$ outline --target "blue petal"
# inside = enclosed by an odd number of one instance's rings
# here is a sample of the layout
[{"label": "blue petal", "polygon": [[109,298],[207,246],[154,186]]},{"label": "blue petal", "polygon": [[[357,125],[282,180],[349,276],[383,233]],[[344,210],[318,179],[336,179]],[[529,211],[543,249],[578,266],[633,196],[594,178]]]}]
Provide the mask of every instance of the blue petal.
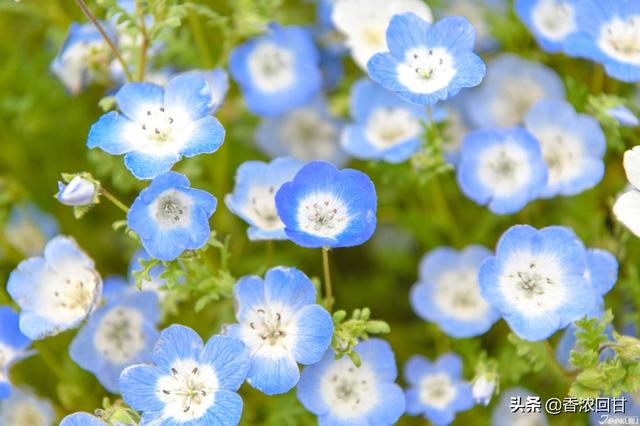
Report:
[{"label": "blue petal", "polygon": [[424,376],[434,371],[434,365],[428,360],[421,356],[417,355],[412,357],[405,363],[404,368],[404,377],[407,382],[412,385],[417,386],[420,384]]},{"label": "blue petal", "polygon": [[426,43],[430,46],[445,46],[450,53],[455,56],[471,51],[474,47],[475,43],[475,29],[464,16],[452,16],[443,18],[432,25],[427,32]]},{"label": "blue petal", "polygon": [[200,358],[200,362],[207,364],[212,366],[221,389],[236,391],[245,380],[249,369],[249,360],[245,345],[239,340],[225,336],[217,335],[210,338],[206,344]]},{"label": "blue petal", "polygon": [[59,426],[104,426],[107,425],[96,417],[90,414],[82,412],[78,412],[67,416],[62,420]]},{"label": "blue petal", "polygon": [[196,420],[198,425],[203,423],[204,421],[207,426],[220,426],[237,425],[239,422],[241,417],[243,406],[242,398],[236,393],[225,390],[218,390],[214,396],[214,404],[210,407],[202,418]]},{"label": "blue petal", "polygon": [[12,389],[10,383],[6,381],[0,380],[0,401],[7,399],[10,397]]},{"label": "blue petal", "polygon": [[378,385],[377,391],[380,398],[379,402],[366,413],[370,425],[391,425],[396,423],[405,411],[406,407],[406,403],[405,396],[401,388],[397,384],[391,383],[383,383]]},{"label": "blue petal", "polygon": [[586,251],[589,275],[592,284],[598,294],[603,295],[607,293],[612,289],[616,282],[618,277],[618,261],[610,252],[600,249],[590,249]]},{"label": "blue petal", "polygon": [[307,410],[317,415],[321,415],[330,411],[330,407],[326,403],[322,394],[321,382],[328,368],[334,361],[334,355],[332,350],[328,350],[320,362],[306,367],[303,370],[298,384],[296,393],[299,400]]},{"label": "blue petal", "polygon": [[395,360],[395,356],[389,343],[379,338],[370,338],[370,339],[360,342],[354,349],[359,355],[363,363],[367,363],[374,371],[379,380],[387,382],[393,382],[397,376],[397,369]]},{"label": "blue petal", "polygon": [[124,160],[126,168],[138,179],[152,179],[169,171],[174,164],[180,160],[179,155],[174,153],[163,153],[159,155],[146,152],[136,151],[126,153]]},{"label": "blue petal", "polygon": [[333,322],[330,314],[324,308],[319,305],[308,305],[299,310],[294,320],[296,324],[296,332],[294,336],[295,346],[290,349],[293,356],[296,361],[304,365],[313,364],[321,360],[331,341],[333,334]]},{"label": "blue petal", "polygon": [[17,268],[10,273],[7,285],[7,291],[14,301],[24,310],[30,310],[39,306],[38,301],[32,296],[39,293],[45,277],[46,266],[44,258],[40,257],[33,257],[22,261],[18,264]]},{"label": "blue petal", "polygon": [[287,392],[293,388],[298,382],[300,374],[296,361],[286,352],[276,354],[271,352],[267,347],[264,351],[259,351],[252,356],[250,369],[248,374],[247,381],[250,385],[268,395],[273,395]]},{"label": "blue petal", "polygon": [[462,360],[459,355],[452,352],[450,352],[440,356],[435,362],[435,367],[440,370],[446,372],[450,376],[457,379],[462,377]]},{"label": "blue petal", "polygon": [[264,282],[264,291],[267,304],[282,305],[295,312],[301,309],[306,305],[315,303],[316,299],[316,291],[314,285],[304,273],[295,268],[276,267],[267,271]]},{"label": "blue petal", "polygon": [[158,366],[168,370],[176,360],[198,360],[198,359],[203,348],[203,344],[202,340],[198,334],[190,328],[177,324],[173,324],[162,331],[152,353],[151,358]]},{"label": "blue petal", "polygon": [[2,344],[10,347],[17,351],[24,351],[31,343],[30,339],[21,333],[19,329],[19,315],[13,311],[12,307],[6,306],[0,306],[0,341]]},{"label": "blue petal", "polygon": [[431,25],[426,21],[414,13],[405,13],[393,16],[386,30],[386,38],[389,51],[400,60],[403,60],[405,52],[410,49],[423,46],[427,44],[427,40],[426,35]]},{"label": "blue petal", "polygon": [[264,293],[264,284],[262,278],[255,276],[246,276],[239,279],[234,288],[234,297],[237,311],[236,314],[237,321],[244,321],[248,319],[249,313],[259,307],[263,307],[266,303]]},{"label": "blue petal", "polygon": [[119,109],[130,119],[138,123],[143,123],[147,115],[147,111],[151,110],[155,111],[163,106],[164,91],[160,86],[150,83],[143,83],[137,82],[135,83],[129,83],[122,86],[115,96]]},{"label": "blue petal", "polygon": [[114,155],[120,155],[135,150],[138,144],[134,134],[131,131],[135,125],[131,120],[115,111],[111,111],[101,116],[99,120],[91,126],[87,140],[87,148],[99,148],[108,153]]},{"label": "blue petal", "polygon": [[164,99],[164,105],[167,111],[178,111],[185,112],[193,122],[207,115],[208,115],[212,101],[210,88],[206,80],[200,75],[196,73],[185,73],[172,78],[167,84],[165,88]]},{"label": "blue petal", "polygon": [[222,144],[225,137],[225,130],[218,120],[211,116],[205,116],[194,122],[191,135],[186,143],[181,150],[182,155],[189,157],[205,153],[214,153]]},{"label": "blue petal", "polygon": [[160,413],[164,410],[164,405],[156,396],[156,385],[160,375],[155,367],[140,364],[126,368],[122,373],[119,380],[119,386],[124,400],[129,406],[135,410],[144,412],[146,416],[153,413]]}]

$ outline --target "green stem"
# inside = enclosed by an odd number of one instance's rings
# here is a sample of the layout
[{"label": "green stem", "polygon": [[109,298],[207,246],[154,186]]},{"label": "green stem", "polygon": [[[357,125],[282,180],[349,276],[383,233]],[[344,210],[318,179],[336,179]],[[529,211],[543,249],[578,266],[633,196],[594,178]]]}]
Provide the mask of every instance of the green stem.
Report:
[{"label": "green stem", "polygon": [[602,92],[604,83],[604,71],[602,66],[598,64],[594,63],[594,67],[593,72],[591,79],[591,89],[592,93],[596,94],[600,94]]},{"label": "green stem", "polygon": [[129,209],[126,205],[119,200],[117,198],[104,188],[101,188],[100,191],[101,194],[124,212],[128,213]]},{"label": "green stem", "polygon": [[267,260],[267,264],[271,266],[273,258],[274,250],[274,245],[273,240],[267,240],[266,242]]},{"label": "green stem", "polygon": [[324,278],[325,288],[325,293],[327,308],[328,312],[332,312],[334,302],[332,286],[331,277],[329,258],[329,247],[322,247],[323,263]]},{"label": "green stem", "polygon": [[44,341],[40,340],[41,341],[33,341],[32,345],[34,349],[36,349],[40,357],[47,366],[58,379],[63,379],[64,375],[62,365],[58,357],[54,353],[46,344]]},{"label": "green stem", "polygon": [[188,16],[193,37],[196,45],[200,54],[200,58],[204,67],[208,69],[213,67],[213,61],[209,50],[201,23],[196,13],[191,9],[189,9]]},{"label": "green stem", "polygon": [[140,34],[142,38],[138,62],[137,79],[139,81],[144,81],[145,72],[146,64],[146,60],[147,52],[149,44],[149,40],[145,24],[145,17],[144,12],[141,5],[141,0],[136,0],[136,12],[139,18],[140,23],[139,24]]}]

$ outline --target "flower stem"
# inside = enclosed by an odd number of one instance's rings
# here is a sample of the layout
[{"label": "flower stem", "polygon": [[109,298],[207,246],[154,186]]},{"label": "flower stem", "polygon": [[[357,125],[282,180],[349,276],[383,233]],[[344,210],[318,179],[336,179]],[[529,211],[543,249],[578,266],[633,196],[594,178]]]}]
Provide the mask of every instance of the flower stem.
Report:
[{"label": "flower stem", "polygon": [[138,62],[137,79],[139,81],[144,81],[146,62],[146,56],[149,44],[149,40],[145,24],[145,17],[144,12],[141,5],[141,0],[136,0],[136,12],[138,16],[140,21],[139,26],[140,34],[142,38],[140,49]]},{"label": "flower stem", "polygon": [[134,81],[133,77],[126,63],[118,50],[115,45],[106,32],[100,23],[84,1],[85,0],[75,0],[77,4],[84,14],[89,19],[99,32],[104,40],[110,48],[118,61],[121,65],[126,76],[128,81]]},{"label": "flower stem", "polygon": [[329,258],[329,247],[322,247],[323,263],[324,278],[325,288],[325,292],[327,308],[329,312],[332,312],[334,302],[332,286],[331,277]]},{"label": "flower stem", "polygon": [[56,377],[60,379],[64,378],[63,369],[61,363],[59,359],[52,350],[48,347],[44,341],[33,341],[32,344],[33,348],[35,349],[42,360]]},{"label": "flower stem", "polygon": [[116,206],[122,210],[123,212],[128,213],[129,208],[112,194],[104,188],[100,188],[100,194],[104,196]]}]

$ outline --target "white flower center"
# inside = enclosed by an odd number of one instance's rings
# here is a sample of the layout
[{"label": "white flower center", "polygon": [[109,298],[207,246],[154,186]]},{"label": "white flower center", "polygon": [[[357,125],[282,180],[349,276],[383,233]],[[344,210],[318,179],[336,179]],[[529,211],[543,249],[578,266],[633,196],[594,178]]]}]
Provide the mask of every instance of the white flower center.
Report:
[{"label": "white flower center", "polygon": [[346,205],[343,201],[332,194],[328,193],[315,193],[308,196],[299,204],[297,214],[297,220],[300,227],[303,231],[316,236],[328,238],[332,238],[340,234],[347,226],[349,222],[349,216]]},{"label": "white flower center", "polygon": [[215,371],[208,365],[201,365],[193,360],[178,360],[171,367],[170,374],[160,377],[156,384],[156,395],[165,405],[163,418],[172,418],[179,423],[191,421],[202,417],[215,402],[214,397],[219,385]]},{"label": "white flower center", "polygon": [[584,154],[582,146],[577,138],[573,135],[564,131],[560,128],[556,127],[545,127],[532,130],[534,134],[540,143],[544,159],[548,167],[549,172],[548,185],[553,185],[571,180],[581,172]]},{"label": "white flower center", "polygon": [[43,287],[45,291],[39,297],[37,303],[42,304],[41,310],[45,316],[52,319],[56,322],[65,323],[86,316],[96,300],[96,293],[101,282],[101,278],[94,270],[84,267],[72,267],[62,271],[55,271],[49,270],[50,275],[43,278],[47,281],[47,285]]},{"label": "white flower center", "polygon": [[422,130],[419,120],[408,109],[397,107],[378,108],[371,114],[367,123],[366,134],[368,139],[377,147],[381,149],[389,148],[408,140],[414,138],[420,134]]},{"label": "white flower center", "polygon": [[294,157],[304,161],[310,161],[319,159],[323,159],[327,160],[333,157],[337,149],[338,134],[335,124],[314,109],[310,108],[301,108],[293,111],[286,116],[280,128],[279,135],[279,139],[288,146],[291,153]]},{"label": "white flower center", "polygon": [[353,418],[358,417],[367,412],[377,405],[379,398],[384,396],[378,394],[376,375],[367,364],[363,363],[359,368],[354,366],[352,362],[347,356],[332,363],[325,373],[320,383],[320,392],[325,402],[335,416],[341,418]]},{"label": "white flower center", "polygon": [[575,9],[570,3],[556,0],[542,0],[537,3],[532,12],[532,17],[534,25],[543,36],[551,40],[558,41],[563,39],[569,34],[576,30],[575,13]]},{"label": "white flower center", "polygon": [[244,208],[245,213],[250,217],[257,227],[263,230],[272,230],[283,229],[284,225],[277,212],[275,202],[275,196],[276,188],[273,186],[255,186],[251,188],[249,196],[249,202]]},{"label": "white flower center", "polygon": [[191,216],[190,212],[193,202],[188,196],[174,189],[168,189],[159,195],[153,203],[150,208],[159,224],[162,228],[166,229],[180,226],[185,227],[190,224]]},{"label": "white flower center", "polygon": [[499,127],[510,127],[520,123],[533,104],[545,97],[545,91],[537,81],[525,75],[519,75],[516,77],[502,80],[491,102],[490,106],[494,120]]},{"label": "white flower center", "polygon": [[529,158],[525,150],[521,147],[514,144],[507,143],[495,145],[485,149],[480,155],[478,170],[478,176],[483,185],[492,189],[493,193],[498,196],[504,196],[515,193],[520,190],[529,183],[531,176],[531,170],[529,164]]},{"label": "white flower center", "polygon": [[134,309],[121,307],[117,307],[109,311],[101,320],[93,339],[95,348],[107,359],[114,364],[122,365],[126,364],[141,351],[146,342],[147,338],[142,329],[143,318],[140,312]]},{"label": "white flower center", "polygon": [[419,387],[419,396],[421,401],[427,405],[439,409],[443,409],[450,405],[456,395],[456,388],[448,375],[444,373],[436,373],[425,376],[421,381]]},{"label": "white flower center", "polygon": [[255,46],[248,58],[248,69],[254,83],[260,91],[268,93],[278,92],[290,88],[295,81],[295,75],[293,67],[295,58],[290,50],[280,47],[272,43],[264,41]]},{"label": "white flower center", "polygon": [[46,418],[38,407],[29,401],[23,401],[13,402],[10,405],[6,404],[4,408],[7,410],[1,418],[0,416],[0,421],[4,419],[6,425],[25,426],[50,426],[50,420]]},{"label": "white flower center", "polygon": [[408,89],[413,92],[421,94],[433,93],[447,86],[456,74],[456,70],[454,66],[454,59],[445,48],[439,47],[430,48],[424,47],[419,47],[407,51],[405,55],[405,61],[399,64],[396,69],[399,81]]},{"label": "white flower center", "polygon": [[603,52],[613,58],[619,61],[636,65],[640,65],[640,15],[633,15],[624,20],[617,17],[603,26],[601,29],[598,45]]},{"label": "white flower center", "polygon": [[[249,328],[259,346],[269,345],[274,346],[283,343],[288,333],[288,323],[291,318],[287,318],[286,312],[274,311],[266,307],[254,310],[248,323]],[[285,318],[282,317],[285,312]]]},{"label": "white flower center", "polygon": [[434,300],[437,306],[448,315],[457,319],[467,321],[471,321],[483,317],[490,307],[488,303],[481,296],[477,279],[477,269],[467,269],[465,270],[455,270],[447,271],[441,274],[436,283],[436,290],[434,296]]}]

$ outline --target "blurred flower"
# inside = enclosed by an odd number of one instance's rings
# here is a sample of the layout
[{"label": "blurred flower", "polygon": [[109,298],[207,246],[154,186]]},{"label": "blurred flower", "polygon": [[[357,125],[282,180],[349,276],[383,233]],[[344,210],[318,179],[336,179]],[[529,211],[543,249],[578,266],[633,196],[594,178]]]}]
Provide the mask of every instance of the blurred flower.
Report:
[{"label": "blurred flower", "polygon": [[492,414],[491,421],[491,426],[503,426],[526,425],[547,426],[548,422],[545,415],[542,410],[538,412],[534,411],[529,412],[521,408],[515,411],[511,408],[514,400],[519,402],[515,407],[524,407],[529,400],[535,400],[541,398],[531,392],[521,387],[513,387],[502,393],[498,403]]},{"label": "blurred flower", "polygon": [[120,297],[111,298],[93,313],[86,324],[73,339],[69,347],[69,355],[80,367],[94,374],[100,383],[111,393],[119,393],[118,382],[120,374],[127,366],[145,361],[148,357],[158,336],[156,327],[160,320],[158,298],[154,292],[123,293]]},{"label": "blurred flower", "polygon": [[562,50],[563,44],[567,38],[577,30],[577,11],[581,6],[579,0],[516,0],[515,9],[519,17],[532,33],[540,45],[545,51],[552,52],[556,52]]},{"label": "blurred flower", "polygon": [[11,384],[8,377],[8,371],[11,366],[22,359],[31,355],[31,352],[27,350],[31,343],[30,339],[23,335],[19,328],[19,315],[13,311],[12,307],[5,305],[0,305],[0,400],[8,398],[11,393]]},{"label": "blurred flower", "polygon": [[407,406],[407,414],[414,416],[422,415],[435,425],[447,425],[453,421],[457,413],[470,409],[475,405],[470,384],[462,380],[462,359],[456,354],[451,352],[442,355],[433,363],[421,356],[416,355],[409,359],[405,365],[404,375],[409,387],[406,392]]},{"label": "blurred flower", "polygon": [[405,411],[405,399],[401,388],[394,383],[397,377],[397,371],[394,354],[389,344],[382,339],[372,338],[358,344],[354,349],[361,359],[361,367],[356,367],[348,356],[336,360],[332,350],[328,350],[320,362],[306,367],[302,372],[297,390],[297,397],[307,410],[318,416],[319,425],[328,426],[336,426],[348,424],[393,425]]},{"label": "blurred flower", "polygon": [[33,256],[41,254],[47,241],[58,233],[59,229],[58,223],[54,217],[44,212],[33,204],[29,203],[15,204],[10,212],[4,228],[4,235],[8,243],[22,254],[26,256]]},{"label": "blurred flower", "polygon": [[597,296],[598,305],[594,308],[603,312],[604,301],[604,297],[613,287],[616,283],[618,278],[618,262],[616,257],[608,251],[596,248],[588,248],[586,251],[587,268],[585,272],[586,278],[590,281]]},{"label": "blurred flower", "polygon": [[63,204],[70,206],[84,206],[96,203],[98,192],[98,188],[95,182],[77,175],[67,184],[58,181],[58,192],[55,197]]},{"label": "blurred flower", "polygon": [[298,26],[283,27],[276,24],[270,24],[267,34],[252,39],[237,47],[231,52],[229,69],[232,76],[240,86],[248,109],[255,114],[268,117],[276,116],[307,103],[321,90],[322,78],[318,64],[319,60],[318,52],[308,31]]},{"label": "blurred flower", "polygon": [[225,202],[229,210],[243,219],[250,225],[247,231],[249,240],[287,239],[284,229],[284,224],[276,212],[275,195],[283,183],[290,181],[302,166],[303,162],[287,157],[279,157],[268,163],[257,161],[247,161],[241,164],[236,173],[234,192],[226,195]]},{"label": "blurred flower", "polygon": [[205,79],[209,86],[211,96],[210,113],[215,113],[222,105],[229,88],[229,78],[227,73],[222,67],[209,70],[198,70],[190,71],[184,74],[200,76]]},{"label": "blurred flower", "polygon": [[[446,161],[453,166],[457,166],[460,160],[460,152],[464,138],[468,132],[472,129],[465,106],[469,96],[469,92],[464,92],[455,97],[440,104],[441,109],[444,113],[444,117],[445,127],[443,132],[444,140],[442,148],[443,148]],[[434,116],[436,115],[434,110]]]},{"label": "blurred flower", "polygon": [[558,330],[585,316],[594,308],[597,295],[590,280],[585,275],[587,269],[586,252],[583,244],[569,228],[553,226],[539,230],[527,225],[517,225],[510,228],[501,236],[496,249],[496,255],[485,261],[480,269],[479,278],[481,294],[493,307],[499,310],[513,332],[523,339],[533,341],[546,339]]},{"label": "blurred flower", "polygon": [[333,334],[333,322],[330,314],[322,307],[316,303],[316,291],[312,282],[300,271],[294,268],[275,267],[267,271],[264,280],[256,276],[249,276],[240,279],[234,289],[234,298],[236,305],[236,317],[240,324],[229,325],[228,334],[243,341],[249,350],[250,366],[247,381],[250,385],[269,395],[278,394],[287,392],[297,384],[300,376],[297,362],[306,365],[317,363],[324,355],[331,341]]},{"label": "blurred flower", "polygon": [[482,59],[472,51],[475,41],[475,31],[466,19],[461,17],[447,17],[431,25],[413,13],[393,16],[387,32],[387,41],[390,52],[376,54],[369,61],[367,67],[370,77],[405,100],[420,105],[431,105],[456,95],[461,89],[477,86],[484,77],[486,69]]},{"label": "blurred flower", "polygon": [[339,170],[330,163],[315,160],[301,168],[292,181],[283,184],[276,194],[276,206],[278,214],[285,225],[285,232],[288,238],[298,245],[311,248],[326,247],[347,247],[359,245],[365,242],[373,235],[376,225],[377,196],[373,182],[365,173],[352,169]]},{"label": "blurred flower", "polygon": [[245,379],[249,368],[249,362],[244,344],[238,340],[225,336],[216,335],[210,338],[204,346],[201,338],[190,328],[175,324],[162,331],[150,357],[151,364],[139,364],[126,368],[120,377],[119,385],[124,401],[132,408],[142,413],[143,424],[186,424],[190,425],[205,424],[237,425],[240,419],[242,410],[242,399],[236,392]]},{"label": "blurred flower", "polygon": [[489,51],[497,48],[497,41],[491,36],[489,16],[494,15],[500,16],[505,15],[508,8],[508,3],[504,0],[486,0],[482,1],[472,0],[449,0],[443,4],[444,9],[441,11],[443,16],[461,16],[467,18],[476,31],[477,36],[475,44],[475,48],[480,51]]},{"label": "blurred flower", "polygon": [[640,145],[624,152],[623,164],[626,174],[628,180],[633,187],[632,189],[628,190],[618,197],[613,207],[613,212],[617,219],[621,222],[634,234],[640,237]]},{"label": "blurred flower", "polygon": [[459,252],[447,247],[439,247],[425,255],[420,262],[419,281],[411,288],[410,299],[413,310],[424,320],[434,322],[447,334],[456,338],[464,338],[481,335],[488,331],[495,322],[500,318],[500,314],[481,297],[477,275],[483,261],[492,255],[491,251],[482,246],[469,246]]},{"label": "blurred flower", "polygon": [[499,214],[511,214],[521,209],[530,201],[535,199],[547,182],[547,168],[544,162],[539,143],[523,128],[516,127],[502,130],[477,130],[470,133],[464,138],[457,174],[457,179],[463,193],[478,204],[487,206],[493,212]]},{"label": "blurred flower", "polygon": [[605,168],[603,159],[606,148],[606,140],[597,120],[586,114],[577,114],[572,105],[566,101],[554,100],[543,100],[534,105],[526,115],[524,119],[527,130],[539,141],[542,150],[542,154],[548,169],[548,179],[545,187],[538,196],[548,198],[558,195],[568,196],[580,193],[597,185],[603,179]]},{"label": "blurred flower", "polygon": [[30,390],[15,388],[9,398],[4,400],[0,400],[0,425],[23,426],[29,425],[46,426],[53,425],[57,417],[52,404],[49,400],[39,398],[33,394]]},{"label": "blurred flower", "polygon": [[32,257],[21,262],[10,275],[7,285],[7,291],[20,308],[20,331],[32,340],[38,340],[78,326],[95,308],[101,299],[102,287],[102,280],[95,268],[94,263],[71,237],[57,236],[50,240],[45,247],[43,257]]},{"label": "blurred flower", "polygon": [[225,132],[218,120],[209,114],[212,103],[211,90],[207,82],[200,76],[193,74],[182,74],[170,80],[165,89],[151,83],[126,83],[115,95],[118,106],[122,114],[112,111],[105,114],[91,127],[87,142],[89,148],[97,148],[114,155],[125,154],[125,165],[137,179],[151,179],[166,172],[184,156],[190,157],[204,153],[211,153],[217,150],[223,143]]},{"label": "blurred flower", "polygon": [[472,384],[472,396],[476,403],[486,406],[489,404],[495,391],[496,385],[496,379],[490,377],[486,374],[484,374],[474,380]]},{"label": "blurred flower", "polygon": [[509,127],[520,124],[531,106],[543,99],[564,99],[565,95],[564,85],[560,77],[551,69],[537,62],[532,62],[511,54],[502,54],[488,62],[487,76],[480,88],[471,95],[467,103],[467,110],[471,121],[475,126],[487,128],[500,127]]},{"label": "blurred flower", "polygon": [[78,412],[69,415],[63,418],[59,426],[104,426],[108,424],[93,415],[86,413],[82,412]]},{"label": "blurred flower", "polygon": [[625,127],[637,127],[640,125],[640,121],[636,115],[628,108],[622,104],[612,108],[607,109],[607,114],[614,118],[618,122],[620,126]]},{"label": "blurred flower", "polygon": [[186,176],[175,172],[168,172],[154,179],[149,186],[140,193],[131,206],[127,215],[127,222],[130,228],[140,237],[143,247],[154,258],[165,261],[170,261],[176,259],[185,249],[198,249],[205,245],[210,235],[209,218],[216,209],[217,201],[215,197],[207,192],[190,188],[190,183]]}]

